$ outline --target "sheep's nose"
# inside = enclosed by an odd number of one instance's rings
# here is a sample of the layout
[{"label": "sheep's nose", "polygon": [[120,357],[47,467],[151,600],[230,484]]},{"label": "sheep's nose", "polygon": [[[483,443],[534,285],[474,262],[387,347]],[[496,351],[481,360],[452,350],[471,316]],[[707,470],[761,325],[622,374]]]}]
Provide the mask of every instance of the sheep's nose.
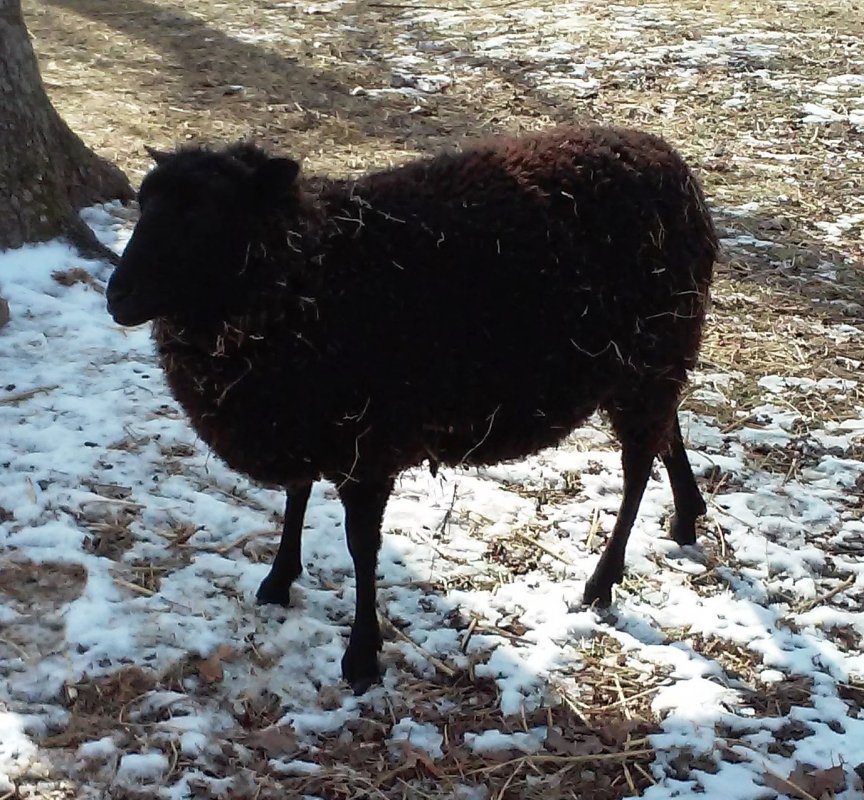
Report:
[{"label": "sheep's nose", "polygon": [[118,303],[129,297],[132,293],[132,285],[124,285],[112,280],[110,280],[106,289],[106,298],[109,310]]}]

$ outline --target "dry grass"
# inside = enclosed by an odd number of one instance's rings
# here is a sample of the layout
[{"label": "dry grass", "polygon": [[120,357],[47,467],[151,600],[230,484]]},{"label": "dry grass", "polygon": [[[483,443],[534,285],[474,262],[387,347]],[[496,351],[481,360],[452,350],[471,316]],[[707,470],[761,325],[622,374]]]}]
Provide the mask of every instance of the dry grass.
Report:
[{"label": "dry grass", "polygon": [[18,561],[6,560],[0,567],[0,594],[18,604],[25,606],[35,604],[59,607],[73,600],[79,596],[86,583],[86,573],[82,566],[63,563],[35,563],[28,561]]},{"label": "dry grass", "polygon": [[[570,698],[515,717],[501,716],[496,682],[475,677],[470,670],[447,679],[413,680],[407,693],[390,701],[384,710],[370,710],[361,718],[347,722],[343,731],[300,742],[289,727],[276,724],[282,713],[280,698],[268,692],[246,699],[235,713],[241,731],[222,741],[210,769],[210,778],[232,777],[237,798],[254,789],[255,796],[271,798],[308,794],[331,798],[444,797],[460,786],[487,787],[492,797],[508,800],[519,798],[582,797],[587,793],[602,800],[640,792],[653,783],[649,768],[654,752],[647,738],[657,727],[635,712],[643,708],[644,691],[628,705],[623,693],[630,691],[630,679],[611,684],[606,669],[596,673],[592,664],[585,672],[586,686],[599,676],[607,686],[587,702],[610,701],[604,715],[588,721]],[[156,716],[139,713],[151,693],[161,689],[189,691],[188,678],[201,677],[201,665],[186,660],[159,677],[130,666],[108,677],[83,681],[65,687],[71,719],[63,731],[43,738],[44,747],[68,748],[90,739],[111,734],[126,752],[164,751],[172,767],[164,779],[169,783],[194,764],[157,731],[171,726],[171,709],[165,706]],[[540,752],[499,751],[485,755],[472,752],[465,733],[528,731],[539,725],[549,726],[545,746]],[[444,734],[444,757],[434,760],[409,742],[389,743],[393,727],[405,716],[433,725]],[[270,759],[298,760],[314,766],[308,774],[281,774]],[[208,782],[201,782],[199,797],[216,797]],[[322,695],[322,707],[331,702]]]}]

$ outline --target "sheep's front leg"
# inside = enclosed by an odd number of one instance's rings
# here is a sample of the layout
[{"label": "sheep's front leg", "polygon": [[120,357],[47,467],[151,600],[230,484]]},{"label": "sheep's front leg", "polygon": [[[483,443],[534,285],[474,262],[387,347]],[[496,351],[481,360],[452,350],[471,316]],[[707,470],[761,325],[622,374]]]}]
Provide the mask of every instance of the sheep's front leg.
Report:
[{"label": "sheep's front leg", "polygon": [[612,598],[612,586],[622,580],[624,572],[626,547],[650,474],[654,456],[650,451],[633,447],[626,440],[622,446],[624,488],[622,500],[614,527],[605,549],[592,575],[587,582],[584,594],[584,602],[589,605],[595,601],[601,606],[610,606]]},{"label": "sheep's front leg", "polygon": [[345,521],[348,546],[355,567],[356,601],[355,617],[346,651],[342,660],[342,674],[356,695],[362,694],[380,678],[378,656],[382,643],[376,608],[376,579],[377,559],[381,541],[381,525],[386,504],[393,485],[392,479],[387,478],[380,481],[346,482],[338,489],[345,511]]},{"label": "sheep's front leg", "polygon": [[288,487],[282,537],[270,572],[260,585],[256,597],[259,604],[276,604],[286,606],[290,605],[290,587],[302,572],[301,545],[303,522],[312,484],[310,482]]}]

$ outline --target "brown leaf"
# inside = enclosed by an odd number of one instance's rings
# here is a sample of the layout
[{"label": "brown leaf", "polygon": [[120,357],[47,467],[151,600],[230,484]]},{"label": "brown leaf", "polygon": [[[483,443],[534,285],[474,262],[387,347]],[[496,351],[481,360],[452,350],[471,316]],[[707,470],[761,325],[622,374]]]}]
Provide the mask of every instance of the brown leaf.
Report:
[{"label": "brown leaf", "polygon": [[380,743],[386,738],[387,728],[384,724],[376,720],[359,718],[361,719],[349,720],[344,727],[353,733],[353,738],[355,743]]},{"label": "brown leaf", "polygon": [[94,289],[101,294],[104,294],[104,289],[92,275],[83,268],[78,267],[67,270],[53,271],[52,278],[61,285],[68,287],[78,283],[83,283]]},{"label": "brown leaf", "polygon": [[238,658],[239,652],[228,644],[221,644],[214,653],[219,656],[220,660],[224,662],[233,662]]},{"label": "brown leaf", "polygon": [[434,763],[428,753],[424,750],[416,747],[406,741],[401,742],[402,762],[404,764],[410,763],[412,767],[419,763],[425,768],[427,772],[436,777],[442,777],[443,773]]},{"label": "brown leaf", "polygon": [[835,792],[843,791],[846,787],[846,773],[842,766],[837,766],[826,769],[818,769],[808,764],[798,764],[788,777],[766,772],[763,777],[763,785],[797,800],[809,800],[814,797],[819,798],[832,798]]},{"label": "brown leaf", "polygon": [[333,710],[342,706],[345,695],[344,690],[338,686],[328,685],[321,688],[318,694],[318,701],[321,708],[325,710]]},{"label": "brown leaf", "polygon": [[447,750],[447,756],[453,763],[464,766],[474,757],[472,751],[470,751],[468,747],[463,744],[451,744]]},{"label": "brown leaf", "polygon": [[846,772],[842,766],[836,766],[826,769],[814,769],[805,765],[799,765],[790,777],[790,780],[804,788],[812,795],[820,798],[827,792],[830,796],[847,788]]},{"label": "brown leaf", "polygon": [[558,755],[591,755],[603,752],[605,748],[603,744],[597,736],[591,735],[581,735],[574,739],[568,739],[555,728],[550,728],[545,741],[545,748],[551,753]]},{"label": "brown leaf", "polygon": [[278,757],[297,750],[297,738],[291,725],[275,725],[255,732],[244,738],[243,743],[249,748],[262,751],[269,757]]},{"label": "brown leaf", "polygon": [[558,755],[567,755],[571,754],[572,742],[564,737],[561,732],[551,727],[548,731],[544,744],[545,749],[551,753]]},{"label": "brown leaf", "polygon": [[530,629],[520,621],[515,619],[504,625],[500,626],[502,630],[507,631],[517,636],[522,636]]},{"label": "brown leaf", "polygon": [[599,737],[592,735],[581,735],[573,743],[572,755],[592,755],[604,752],[606,748]]},{"label": "brown leaf", "polygon": [[640,727],[644,721],[633,719],[619,719],[598,728],[597,733],[601,741],[610,746],[619,747],[625,743],[632,732]]},{"label": "brown leaf", "polygon": [[217,683],[222,681],[224,677],[224,671],[222,665],[222,661],[217,650],[208,657],[197,662],[196,668],[199,675],[205,683]]},{"label": "brown leaf", "polygon": [[504,748],[506,749],[484,750],[482,754],[482,758],[487,761],[495,763],[505,763],[524,756],[525,754],[523,751],[516,748]]},{"label": "brown leaf", "polygon": [[224,675],[223,662],[230,662],[235,660],[238,656],[238,652],[228,644],[222,644],[208,657],[197,662],[195,666],[198,673],[205,683],[217,683],[223,681]]}]

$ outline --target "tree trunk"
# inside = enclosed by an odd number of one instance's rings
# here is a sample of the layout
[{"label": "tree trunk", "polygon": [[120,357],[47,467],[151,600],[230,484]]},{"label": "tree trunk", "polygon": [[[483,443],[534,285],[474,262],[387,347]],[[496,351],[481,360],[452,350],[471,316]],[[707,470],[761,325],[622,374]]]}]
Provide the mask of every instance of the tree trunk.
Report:
[{"label": "tree trunk", "polygon": [[81,207],[110,199],[132,199],[134,193],[124,173],[116,166],[96,155],[71,131],[51,104],[41,79],[37,61],[23,18],[20,0],[0,0],[0,249],[17,247],[25,243],[64,236],[87,256],[108,257],[108,251],[98,242],[77,213]]}]

